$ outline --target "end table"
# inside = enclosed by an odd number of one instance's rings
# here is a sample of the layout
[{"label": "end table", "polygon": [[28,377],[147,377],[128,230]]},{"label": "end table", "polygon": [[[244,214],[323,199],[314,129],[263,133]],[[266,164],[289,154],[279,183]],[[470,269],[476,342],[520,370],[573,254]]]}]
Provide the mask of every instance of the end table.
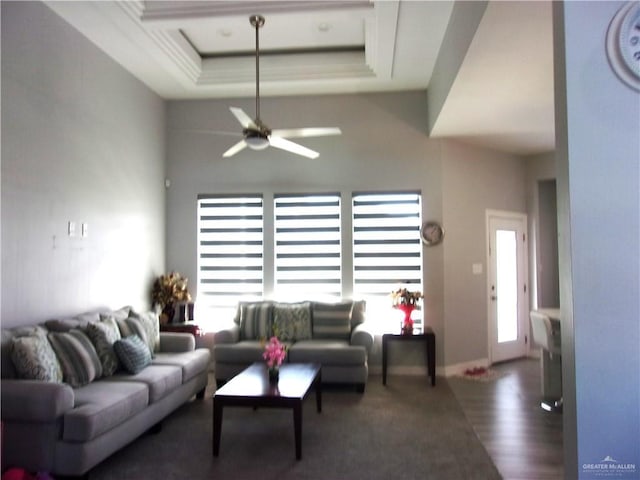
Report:
[{"label": "end table", "polygon": [[160,324],[160,331],[163,332],[191,333],[195,338],[202,336],[203,332],[200,327],[196,323],[192,322],[184,322],[180,323],[176,323]]},{"label": "end table", "polygon": [[386,385],[387,371],[387,358],[388,343],[390,340],[405,341],[420,341],[425,343],[426,351],[426,357],[428,376],[431,377],[431,385],[435,386],[436,377],[435,374],[435,335],[433,331],[430,327],[425,327],[422,333],[407,334],[395,333],[386,333],[382,335],[382,367],[383,385]]}]

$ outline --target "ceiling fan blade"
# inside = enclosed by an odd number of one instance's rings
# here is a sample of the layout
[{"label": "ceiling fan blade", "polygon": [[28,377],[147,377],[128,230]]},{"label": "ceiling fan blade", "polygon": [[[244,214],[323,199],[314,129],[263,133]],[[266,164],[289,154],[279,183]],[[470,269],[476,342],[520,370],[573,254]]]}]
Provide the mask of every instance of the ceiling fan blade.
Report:
[{"label": "ceiling fan blade", "polygon": [[257,127],[253,120],[241,109],[236,107],[230,107],[230,110],[240,123],[244,129],[257,129]]},{"label": "ceiling fan blade", "polygon": [[247,145],[247,144],[243,138],[242,140],[237,143],[227,150],[223,155],[224,159],[232,156],[244,149]]},{"label": "ceiling fan blade", "polygon": [[341,135],[341,131],[340,128],[334,127],[311,127],[309,128],[281,129],[272,130],[272,134],[281,137],[289,138],[296,137],[313,137],[320,136]]},{"label": "ceiling fan blade", "polygon": [[280,137],[272,135],[269,138],[270,145],[273,147],[288,151],[299,155],[314,159],[318,157],[319,153],[309,149],[303,146]]},{"label": "ceiling fan blade", "polygon": [[229,136],[233,136],[238,137],[242,136],[242,133],[236,132],[219,131],[215,130],[209,130],[200,129],[196,130],[187,130],[191,133],[204,134],[220,135]]}]

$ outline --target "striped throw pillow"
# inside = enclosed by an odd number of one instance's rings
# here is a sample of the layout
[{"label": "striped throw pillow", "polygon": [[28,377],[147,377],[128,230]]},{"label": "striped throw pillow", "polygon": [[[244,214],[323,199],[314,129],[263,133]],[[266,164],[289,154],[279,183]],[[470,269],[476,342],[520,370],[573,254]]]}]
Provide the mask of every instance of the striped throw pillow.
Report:
[{"label": "striped throw pillow", "polygon": [[147,334],[145,328],[140,320],[132,317],[129,317],[125,319],[116,319],[121,334],[121,338],[125,338],[134,335],[136,335],[148,345],[149,345]]},{"label": "striped throw pillow", "polygon": [[73,329],[68,332],[53,332],[48,334],[48,338],[54,350],[62,369],[63,375],[63,381],[74,388],[81,387],[102,376],[102,366],[97,353],[93,345],[87,336],[81,330]]},{"label": "striped throw pillow", "polygon": [[159,314],[153,311],[148,311],[143,313],[139,313],[132,310],[129,318],[133,318],[139,321],[143,328],[145,333],[146,339],[145,339],[152,355],[160,350],[160,341],[159,318]]},{"label": "striped throw pillow", "polygon": [[246,340],[256,340],[265,339],[271,336],[272,332],[272,311],[273,307],[270,302],[259,302],[255,303],[249,303],[241,305],[240,318],[240,331],[241,339]]},{"label": "striped throw pillow", "polygon": [[345,302],[332,304],[330,303],[314,302],[312,309],[313,338],[349,340],[351,332],[351,319],[353,307],[353,302]]},{"label": "striped throw pillow", "polygon": [[134,374],[139,372],[151,363],[151,355],[147,345],[139,336],[135,334],[114,342],[114,349],[118,358],[124,367],[129,373]]}]

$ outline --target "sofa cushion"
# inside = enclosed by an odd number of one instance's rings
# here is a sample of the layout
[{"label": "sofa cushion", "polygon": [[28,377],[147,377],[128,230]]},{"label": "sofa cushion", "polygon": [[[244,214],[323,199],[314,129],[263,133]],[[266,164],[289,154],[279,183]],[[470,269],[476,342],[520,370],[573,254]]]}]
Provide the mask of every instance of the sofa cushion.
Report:
[{"label": "sofa cushion", "polygon": [[116,341],[113,345],[114,350],[120,362],[128,373],[135,374],[139,372],[151,363],[151,355],[147,345],[136,333]]},{"label": "sofa cushion", "polygon": [[296,363],[316,362],[323,365],[342,366],[356,366],[366,364],[366,351],[364,347],[358,346],[350,346],[348,341],[336,340],[314,340],[297,342],[290,347],[288,353],[289,362]]},{"label": "sofa cushion", "polygon": [[203,371],[208,369],[210,358],[210,354],[208,349],[200,348],[195,350],[181,353],[159,353],[154,357],[152,365],[173,365],[182,368],[182,383],[185,383],[196,376]]},{"label": "sofa cushion", "polygon": [[124,373],[117,373],[104,381],[145,383],[149,391],[149,404],[156,402],[177,388],[182,384],[182,371],[181,367],[172,365],[150,365],[132,376]]},{"label": "sofa cushion", "polygon": [[153,311],[139,313],[132,310],[130,314],[130,318],[135,318],[140,322],[145,332],[146,338],[146,342],[153,356],[158,350],[159,352],[160,340],[159,315]]},{"label": "sofa cushion", "polygon": [[334,303],[336,304],[318,302],[314,302],[312,312],[313,320],[313,339],[339,339],[348,340],[351,332],[351,322],[353,306],[353,302]]},{"label": "sofa cushion", "polygon": [[146,408],[149,402],[149,390],[146,384],[139,382],[114,382],[110,380],[115,377],[109,377],[74,390],[75,402],[75,408],[64,414],[63,433],[63,440],[73,442],[84,442],[95,438],[129,419]]},{"label": "sofa cushion", "polygon": [[88,324],[85,332],[92,342],[95,348],[101,363],[103,370],[103,376],[110,376],[119,368],[119,360],[113,348],[113,344],[121,338],[119,330],[116,321],[111,317],[107,317],[101,321]]},{"label": "sofa cushion", "polygon": [[63,376],[61,367],[53,349],[52,348],[44,333],[34,333],[33,335],[19,336],[11,338],[11,358],[10,362],[14,365],[18,378],[51,382],[62,382]]},{"label": "sofa cushion", "polygon": [[273,334],[278,337],[281,341],[291,341],[306,340],[311,338],[311,306],[310,302],[301,302],[299,303],[275,303],[273,309]]},{"label": "sofa cushion", "polygon": [[255,303],[244,303],[240,305],[240,338],[243,340],[256,340],[268,338],[272,333],[272,311],[273,307],[270,302],[257,302]]},{"label": "sofa cushion", "polygon": [[263,362],[264,360],[262,356],[265,346],[263,342],[256,340],[244,340],[234,344],[220,344],[214,345],[214,358],[216,363],[231,363],[250,364],[254,362]]},{"label": "sofa cushion", "polygon": [[80,329],[73,329],[68,332],[52,332],[48,334],[48,338],[54,350],[62,368],[64,382],[75,388],[88,384],[102,375],[102,366],[96,351],[88,337]]}]

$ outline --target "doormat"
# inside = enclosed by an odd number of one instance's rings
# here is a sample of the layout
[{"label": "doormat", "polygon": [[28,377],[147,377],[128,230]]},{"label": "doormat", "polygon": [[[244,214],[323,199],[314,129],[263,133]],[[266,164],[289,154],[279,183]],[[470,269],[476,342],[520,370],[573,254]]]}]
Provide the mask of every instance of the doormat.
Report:
[{"label": "doormat", "polygon": [[457,376],[465,379],[477,381],[482,381],[482,382],[495,380],[504,376],[506,374],[484,367],[475,367],[466,370]]}]

